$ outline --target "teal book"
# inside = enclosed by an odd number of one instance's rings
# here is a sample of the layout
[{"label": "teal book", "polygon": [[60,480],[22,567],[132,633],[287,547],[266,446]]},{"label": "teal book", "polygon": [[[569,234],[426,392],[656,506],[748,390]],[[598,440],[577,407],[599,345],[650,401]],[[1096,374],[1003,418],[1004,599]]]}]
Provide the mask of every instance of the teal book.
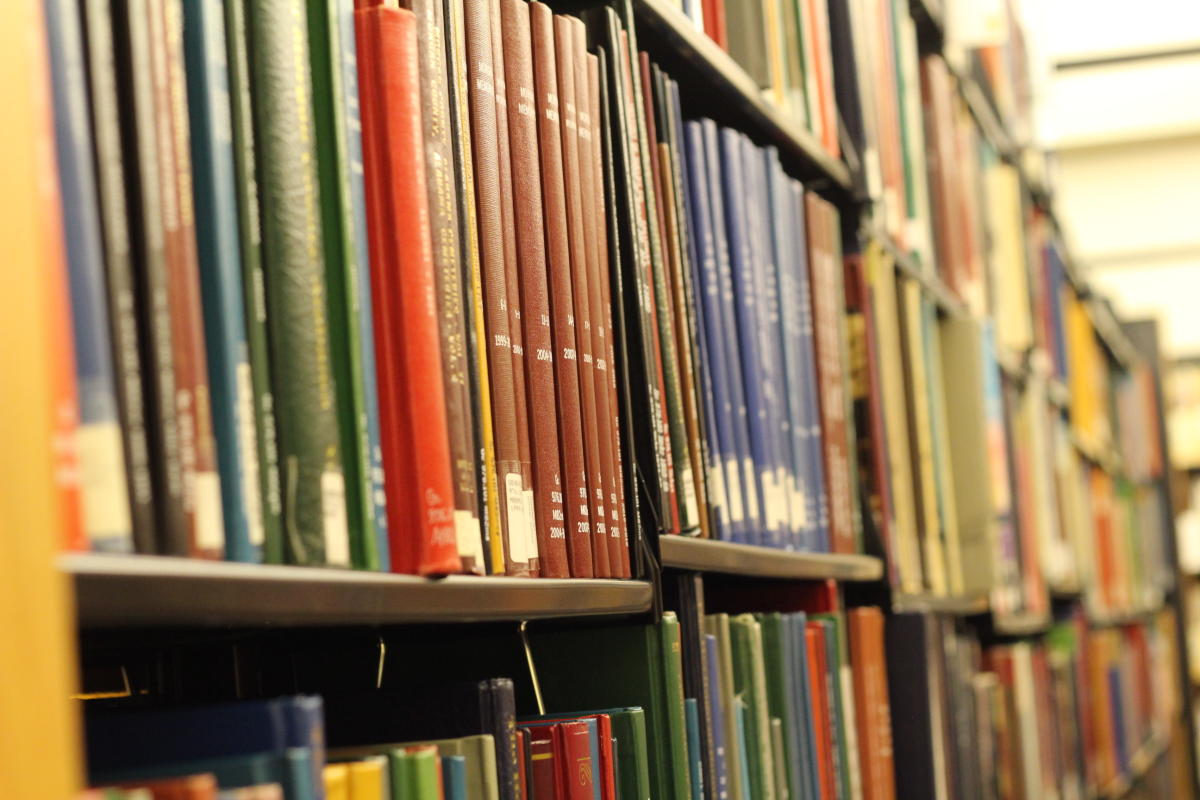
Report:
[{"label": "teal book", "polygon": [[850,756],[848,748],[848,721],[845,715],[845,705],[841,688],[841,674],[847,651],[843,642],[842,622],[839,615],[829,614],[818,614],[811,617],[825,627],[828,691],[830,702],[830,720],[834,765],[839,788],[839,797],[850,797]]},{"label": "teal book", "polygon": [[276,433],[275,406],[271,380],[257,175],[257,163],[255,154],[244,0],[224,0],[227,73],[230,97],[230,123],[233,145],[244,319],[247,339],[250,390],[252,395],[254,435],[257,458],[261,525],[263,529],[263,560],[269,563],[283,563],[282,502]]},{"label": "teal book", "polygon": [[246,3],[249,52],[266,298],[282,494],[284,559],[294,564],[348,566],[352,563],[348,522],[347,487],[340,444],[337,391],[333,371],[322,226],[317,141],[309,63],[308,35],[303,0],[254,0]]},{"label": "teal book", "polygon": [[196,233],[211,401],[225,530],[225,557],[231,561],[260,562],[263,556],[264,532],[248,342],[245,320],[233,140],[223,11],[220,0],[200,0],[184,3],[183,37],[187,84]]},{"label": "teal book", "polygon": [[466,760],[464,756],[441,756],[441,765],[443,792],[444,800],[467,800]]},{"label": "teal book", "polygon": [[371,457],[379,441],[371,442],[366,396],[361,302],[363,277],[370,278],[360,264],[360,251],[366,256],[367,241],[357,237],[365,223],[365,207],[359,208],[357,220],[352,202],[350,138],[358,138],[361,165],[361,136],[348,126],[347,79],[352,79],[351,87],[357,88],[357,71],[346,75],[343,28],[353,29],[352,4],[347,0],[306,0],[319,188],[332,369],[337,401],[337,422],[345,483],[345,501],[352,562],[356,568],[375,570],[379,567],[375,490]]},{"label": "teal book", "polygon": [[688,763],[691,785],[691,800],[702,800],[704,793],[701,758],[699,715],[698,701],[694,698],[685,698],[685,711],[687,726],[687,738],[689,758]]},{"label": "teal book", "polygon": [[743,797],[748,798],[756,797],[751,793],[750,766],[748,751],[748,732],[749,728],[748,715],[748,706],[739,694],[735,702],[735,711],[737,738],[740,744],[739,753],[740,764],[739,768],[741,783],[740,789]]}]

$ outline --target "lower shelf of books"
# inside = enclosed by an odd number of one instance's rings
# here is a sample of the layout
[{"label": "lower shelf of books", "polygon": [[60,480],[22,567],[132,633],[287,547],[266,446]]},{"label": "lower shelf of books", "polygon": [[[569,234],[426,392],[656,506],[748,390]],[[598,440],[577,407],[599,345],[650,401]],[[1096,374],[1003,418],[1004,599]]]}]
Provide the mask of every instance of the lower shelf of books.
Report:
[{"label": "lower shelf of books", "polygon": [[635,614],[649,610],[653,593],[650,584],[638,581],[457,576],[433,579],[414,576],[292,566],[260,565],[147,556],[66,555],[60,559],[60,568],[74,579],[80,625],[87,627],[178,626],[374,625],[431,622],[476,622]]}]

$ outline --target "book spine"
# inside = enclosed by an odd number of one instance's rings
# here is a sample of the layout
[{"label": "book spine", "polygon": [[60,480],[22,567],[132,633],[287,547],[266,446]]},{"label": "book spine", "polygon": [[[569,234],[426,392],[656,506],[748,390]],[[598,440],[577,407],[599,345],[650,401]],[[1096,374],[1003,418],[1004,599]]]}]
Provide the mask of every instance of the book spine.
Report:
[{"label": "book spine", "polygon": [[[600,100],[600,61],[598,56],[586,52],[586,29],[581,22],[575,25],[576,51],[583,54],[583,68],[576,67],[576,82],[580,147],[580,172],[588,263],[589,301],[593,338],[595,400],[604,482],[601,503],[610,572],[615,577],[628,577],[622,563],[621,551],[624,528],[619,500],[622,481],[618,432],[616,390],[608,259],[603,176],[603,136],[607,130]],[[587,97],[579,95],[581,85]]]},{"label": "book spine", "polygon": [[687,728],[683,685],[680,623],[674,612],[664,612],[659,626],[660,644],[663,662],[662,676],[665,704],[662,712],[666,717],[665,730],[669,735],[670,771],[675,800],[684,800],[692,795],[688,763]]},{"label": "book spine", "polygon": [[133,546],[130,487],[128,486],[113,364],[114,358],[106,298],[100,215],[92,151],[81,21],[76,3],[54,0],[45,4],[58,173],[75,357],[75,378],[80,413],[76,434],[79,461],[84,540],[75,545],[108,552],[129,552]]},{"label": "book spine", "polygon": [[[360,43],[359,63],[368,70],[369,102],[364,102],[368,190],[377,208],[369,220],[374,222],[382,256],[372,270],[374,298],[385,304],[390,323],[376,340],[384,342],[387,355],[385,384],[395,382],[384,410],[384,428],[390,428],[391,446],[385,445],[385,477],[389,498],[389,530],[393,571],[429,574],[460,572],[453,508],[449,443],[443,393],[438,378],[442,375],[432,253],[423,158],[419,157],[423,140],[418,78],[416,19],[411,12],[389,7],[373,7],[355,11]],[[403,268],[404,285],[395,280]]]},{"label": "book spine", "polygon": [[[176,394],[166,255],[158,174],[158,139],[146,0],[118,0],[113,5],[113,30],[118,69],[118,105],[126,115],[122,120],[122,152],[137,155],[125,161],[126,186],[132,188],[132,205],[136,212],[130,216],[130,231],[137,277],[137,304],[144,361],[149,365],[150,383],[147,395],[148,438],[156,515],[154,550],[168,553],[167,541],[183,542],[188,534],[188,521],[184,512],[182,467],[180,459],[179,423],[174,400]],[[91,30],[104,24],[103,19],[92,19]]]},{"label": "book spine", "polygon": [[[528,553],[538,554],[536,503],[534,499],[534,469],[532,457],[528,383],[526,377],[526,335],[522,306],[521,271],[518,259],[516,211],[512,188],[512,150],[509,132],[508,86],[506,79],[506,61],[500,0],[489,0],[491,6],[492,48],[499,158],[500,213],[502,222],[509,330],[512,339],[513,389],[519,459],[523,487],[525,536],[524,547]],[[531,557],[527,569],[536,576],[540,571],[540,558]]]},{"label": "book spine", "polygon": [[587,470],[587,496],[579,499],[588,507],[591,533],[594,576],[611,577],[604,503],[607,475],[599,418],[599,400],[596,389],[597,373],[594,342],[595,324],[592,319],[591,260],[593,256],[589,231],[593,227],[585,217],[583,178],[592,176],[590,166],[583,168],[583,127],[590,127],[587,104],[585,36],[580,19],[560,15],[553,20],[560,109],[562,155],[577,352],[577,371],[580,387],[585,463]]},{"label": "book spine", "polygon": [[343,11],[338,0],[306,0],[321,226],[330,346],[330,362],[336,399],[339,442],[346,492],[346,517],[350,535],[351,564],[359,569],[378,569],[374,505],[369,461],[370,451],[362,355],[359,295],[357,284],[358,252],[351,201],[349,150],[341,33]]},{"label": "book spine", "polygon": [[191,493],[192,530],[189,545],[190,555],[208,558],[222,558],[225,552],[225,537],[220,478],[217,467],[209,378],[201,304],[186,84],[184,70],[182,0],[163,0],[161,9],[152,4],[152,13],[162,12],[159,20],[165,69],[167,113],[159,126],[166,125],[170,135],[169,149],[174,157],[167,167],[174,175],[164,178],[167,188],[173,183],[177,201],[180,268],[172,273],[173,312],[181,333],[174,341],[178,355],[176,364],[191,390],[190,399],[180,392],[177,397],[181,422],[190,416],[191,423],[181,426],[185,470],[184,498],[187,511],[189,494],[187,464],[192,464]]},{"label": "book spine", "polygon": [[282,502],[273,393],[271,383],[262,246],[256,159],[253,136],[253,118],[245,10],[243,0],[224,0],[227,57],[237,205],[244,318],[247,335],[250,390],[254,419],[254,431],[261,506],[260,510],[263,533],[263,560],[268,563],[283,563]]},{"label": "book spine", "polygon": [[242,290],[234,164],[223,12],[219,0],[188,3],[184,10],[185,61],[188,80],[192,154],[196,165],[194,185],[196,234],[213,411],[225,525],[225,555],[228,560],[253,562],[262,560],[263,531],[249,359]]},{"label": "book spine", "polygon": [[679,258],[671,277],[676,337],[680,354],[687,430],[699,510],[701,535],[713,538],[714,500],[708,485],[708,448],[705,432],[707,425],[707,410],[699,395],[699,335],[693,310],[697,307],[692,265],[696,260],[695,239],[691,232],[687,203],[690,192],[682,165],[684,142],[678,84],[660,72],[663,124],[666,152],[663,157],[665,165],[664,190],[672,199]]},{"label": "book spine", "polygon": [[739,471],[732,431],[732,407],[726,373],[725,343],[719,298],[719,276],[717,272],[712,218],[708,192],[708,178],[701,122],[687,122],[685,137],[690,196],[688,206],[696,254],[692,262],[695,296],[693,308],[699,348],[699,376],[701,392],[706,404],[706,436],[708,440],[708,484],[717,538],[736,541],[744,536],[744,516]]},{"label": "book spine", "polygon": [[140,553],[153,553],[156,512],[143,390],[141,339],[136,312],[135,274],[127,203],[116,80],[116,55],[113,38],[113,11],[108,0],[90,0],[82,5],[94,152],[94,162],[103,248],[104,283],[111,337],[115,389],[128,489],[133,548]]},{"label": "book spine", "polygon": [[500,525],[494,432],[490,396],[490,380],[476,204],[469,103],[469,87],[465,33],[465,13],[462,0],[444,0],[443,5],[453,147],[458,209],[459,239],[464,270],[463,293],[467,348],[470,408],[477,423],[472,430],[472,445],[476,455],[476,480],[480,525],[486,571],[489,575],[504,570],[503,546]]},{"label": "book spine", "polygon": [[324,263],[320,240],[319,197],[304,9],[300,0],[268,0],[247,5],[256,144],[271,361],[281,476],[285,559],[294,564],[350,564],[343,470],[339,455],[336,400],[331,371]]},{"label": "book spine", "polygon": [[[625,465],[635,451],[632,427],[622,436],[620,420],[623,407],[629,420],[631,412],[628,324],[625,319],[624,299],[614,305],[613,298],[625,298],[618,224],[608,225],[609,214],[599,213],[595,216],[600,270],[607,279],[600,281],[601,301],[608,332],[607,353],[613,465],[617,479],[616,487],[608,499],[610,547],[615,538],[618,556],[610,558],[615,573],[622,578],[637,574],[637,545],[641,537],[641,521],[636,488],[636,469],[625,470]],[[608,209],[619,204],[615,168],[615,131],[619,116],[611,100],[609,55],[599,47],[594,62],[589,58],[589,78],[593,118],[599,131],[598,158],[594,159],[596,204],[598,209]]]},{"label": "book spine", "polygon": [[365,552],[374,557],[373,568],[384,571],[390,570],[390,550],[387,523],[374,338],[374,325],[370,278],[371,257],[367,221],[363,155],[361,111],[353,7],[347,0],[337,0],[331,19],[339,49],[337,62],[340,67],[342,118],[345,135],[351,234],[354,247],[354,261],[346,268],[352,307],[356,313],[359,374],[363,401],[363,415],[359,425],[359,464],[363,473],[360,477],[370,502],[368,509],[374,530],[374,542],[365,546]]},{"label": "book spine", "polygon": [[493,550],[494,569],[500,573],[529,574],[532,555],[528,549],[530,524],[526,521],[525,479],[520,459],[514,364],[505,263],[505,236],[501,214],[501,191],[497,96],[492,47],[493,27],[490,1],[464,6],[464,39],[469,91],[469,108],[480,261],[485,322],[484,352],[488,362],[490,391],[489,404],[493,423],[499,518],[493,541],[500,545]]},{"label": "book spine", "polygon": [[427,181],[443,370],[443,381],[454,487],[455,527],[464,571],[482,573],[484,566],[472,442],[475,421],[470,403],[469,370],[463,297],[463,264],[459,238],[459,225],[453,165],[453,146],[448,92],[444,16],[440,0],[411,0],[411,7],[417,19],[425,167]]},{"label": "book spine", "polygon": [[761,499],[749,441],[749,424],[745,391],[739,364],[743,359],[737,333],[737,314],[732,275],[720,152],[720,134],[714,122],[705,119],[703,126],[705,154],[707,163],[708,193],[711,205],[718,281],[721,325],[717,335],[725,340],[726,367],[725,384],[729,388],[733,413],[730,426],[733,432],[735,480],[730,480],[730,492],[739,490],[745,509],[746,524],[742,529],[743,543],[754,543],[764,529]]},{"label": "book spine", "polygon": [[552,326],[560,451],[562,459],[562,503],[565,519],[554,522],[564,526],[572,576],[591,577],[595,574],[593,553],[589,487],[589,464],[584,439],[585,433],[580,394],[578,330],[572,273],[572,261],[562,135],[560,125],[565,112],[560,102],[553,15],[546,5],[534,2],[530,6],[530,21],[540,159],[546,253]]},{"label": "book spine", "polygon": [[529,9],[524,0],[500,0],[504,54],[513,198],[520,278],[524,341],[530,355],[524,361],[529,410],[530,446],[534,469],[534,512],[541,574],[545,577],[566,577],[569,573],[565,535],[562,524],[563,504],[555,394],[555,366],[544,233],[544,219],[538,151],[535,92]]},{"label": "book spine", "polygon": [[[651,83],[651,72],[648,54],[636,50],[636,42],[631,41],[631,59],[633,102],[638,124],[650,240],[651,270],[657,331],[657,355],[660,365],[663,404],[671,463],[672,493],[674,497],[673,513],[679,517],[671,532],[693,534],[698,533],[699,505],[686,428],[679,352],[674,334],[675,326],[669,275],[671,269],[666,214],[667,201],[661,190],[662,182]],[[634,29],[631,23],[628,33],[632,39]]]}]

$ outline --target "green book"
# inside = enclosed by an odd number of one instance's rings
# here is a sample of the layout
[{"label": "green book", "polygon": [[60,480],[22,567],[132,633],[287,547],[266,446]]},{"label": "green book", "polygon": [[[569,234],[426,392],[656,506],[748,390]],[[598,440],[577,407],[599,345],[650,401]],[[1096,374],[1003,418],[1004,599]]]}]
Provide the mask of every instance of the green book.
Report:
[{"label": "green book", "polygon": [[730,627],[733,656],[735,690],[743,699],[747,707],[747,727],[745,739],[751,796],[755,800],[775,800],[773,755],[771,745],[761,627],[752,614],[742,614],[730,619]]},{"label": "green book", "polygon": [[339,443],[336,396],[331,365],[330,328],[326,299],[326,281],[321,236],[320,197],[304,0],[246,0],[248,43],[261,219],[266,303],[282,491],[284,559],[292,563],[349,566],[351,559],[346,511],[346,488]]},{"label": "green book", "polygon": [[727,786],[730,800],[750,800],[742,791],[743,782],[742,765],[743,758],[742,738],[739,734],[734,678],[732,649],[729,618],[728,614],[721,613],[705,616],[705,631],[715,637],[717,642],[719,675],[710,677],[710,683],[719,694],[724,726],[724,734],[726,750]]},{"label": "green book", "polygon": [[391,797],[395,800],[399,798],[408,798],[413,781],[413,759],[403,748],[396,748],[387,752],[389,768],[390,781],[392,792]]},{"label": "green book", "polygon": [[[390,771],[394,796],[403,796],[407,800],[410,795],[401,795],[402,787],[412,785],[401,781],[396,771],[395,754],[412,747],[433,746],[437,748],[437,755],[441,757],[462,756],[465,761],[468,800],[499,800],[499,782],[494,739],[490,734],[479,734],[459,738],[400,743],[379,744],[360,747],[337,748],[326,754],[329,760],[352,760],[382,754],[388,755],[392,767]],[[411,795],[414,800],[423,800],[418,795]]]},{"label": "green book", "polygon": [[442,800],[440,769],[440,757],[438,749],[432,746],[418,746],[407,751],[406,755],[411,763],[409,773],[409,790],[406,796],[409,800]]},{"label": "green book", "polygon": [[791,679],[790,672],[795,667],[787,660],[788,644],[788,632],[781,614],[776,612],[757,615],[762,631],[764,666],[766,681],[768,712],[771,718],[781,720],[780,733],[783,757],[781,764],[779,754],[773,751],[776,772],[785,775],[787,797],[798,797],[800,776],[795,772],[797,765],[790,756],[794,747],[792,740],[795,728],[793,708],[789,700],[788,684]]},{"label": "green book", "polygon": [[245,11],[243,0],[224,0],[227,60],[234,153],[235,183],[239,222],[239,237],[249,361],[249,378],[254,408],[254,418],[263,532],[263,560],[269,563],[283,563],[282,508],[274,403],[271,379],[258,192]]},{"label": "green book", "polygon": [[360,322],[358,257],[351,197],[348,128],[343,90],[343,55],[340,27],[352,24],[350,7],[340,0],[307,0],[309,41],[320,197],[320,211],[333,379],[336,390],[338,434],[345,480],[346,516],[349,529],[352,565],[360,569],[379,570],[371,463],[371,439],[368,428]]},{"label": "green book", "polygon": [[789,786],[789,781],[785,765],[787,761],[784,745],[784,727],[781,719],[773,716],[770,720],[770,732],[774,770],[774,788],[778,800],[788,800],[792,797]]},{"label": "green book", "polygon": [[[644,713],[650,790],[645,800],[688,800],[688,794],[677,795],[672,760],[671,730],[662,649],[662,635],[657,624],[627,624],[583,630],[564,630],[539,633],[531,641],[535,661],[538,665],[543,698],[547,708],[569,709],[641,707]],[[627,770],[622,766],[622,774],[628,779]],[[686,760],[680,765],[686,771]]]},{"label": "green book", "polygon": [[683,687],[681,631],[677,615],[672,611],[665,611],[659,625],[662,646],[669,741],[671,770],[676,800],[686,800],[691,797],[691,780],[688,767],[689,757],[687,737],[686,707]]}]

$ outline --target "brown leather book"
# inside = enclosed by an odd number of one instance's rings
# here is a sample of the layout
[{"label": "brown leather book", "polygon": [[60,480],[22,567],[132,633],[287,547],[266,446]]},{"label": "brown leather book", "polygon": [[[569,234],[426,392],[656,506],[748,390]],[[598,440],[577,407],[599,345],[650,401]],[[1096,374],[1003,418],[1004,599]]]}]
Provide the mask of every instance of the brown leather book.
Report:
[{"label": "brown leather book", "polygon": [[605,418],[601,429],[606,431],[609,451],[609,467],[613,480],[607,484],[608,492],[606,500],[608,543],[611,570],[615,577],[630,577],[629,547],[625,514],[623,467],[613,321],[612,290],[610,281],[608,211],[605,194],[606,170],[613,169],[606,142],[612,135],[606,109],[607,93],[602,97],[601,81],[605,71],[601,60],[604,54],[602,49],[598,55],[588,54],[585,59],[589,117],[591,121],[592,153],[588,168],[591,173],[591,212],[586,215],[594,226],[593,243],[596,253],[592,266],[594,297],[592,319],[599,344],[595,351],[597,358],[597,375],[603,377],[607,402],[599,401],[598,410]]},{"label": "brown leather book", "polygon": [[561,148],[570,257],[577,353],[576,364],[580,387],[585,462],[588,476],[587,502],[590,513],[594,576],[611,578],[612,574],[607,544],[607,525],[605,510],[606,463],[601,443],[596,396],[596,371],[591,313],[590,257],[584,208],[583,171],[581,167],[580,119],[587,116],[577,100],[580,93],[586,102],[586,83],[581,94],[576,85],[576,63],[587,78],[583,49],[577,49],[576,24],[583,26],[579,19],[563,15],[553,18],[560,116]]},{"label": "brown leather book", "polygon": [[181,7],[176,0],[154,0],[148,4],[152,63],[159,144],[159,175],[167,258],[173,353],[176,382],[176,412],[178,417],[183,486],[183,506],[188,523],[186,541],[171,537],[164,552],[168,554],[221,559],[224,555],[224,532],[211,417],[203,326],[201,317],[199,279],[192,200],[190,154],[186,91],[183,67]]},{"label": "brown leather book", "polygon": [[825,469],[831,552],[852,553],[857,551],[852,498],[848,408],[846,403],[848,378],[843,359],[845,351],[844,320],[845,297],[842,270],[835,237],[840,235],[835,211],[830,204],[811,192],[805,192],[805,207],[809,244],[809,267],[817,381],[822,390],[818,392],[821,425],[823,461]]},{"label": "brown leather book", "polygon": [[526,357],[525,364],[531,451],[533,457],[534,505],[541,572],[544,577],[567,577],[569,573],[563,517],[563,493],[555,389],[554,350],[544,234],[545,230],[538,151],[536,93],[534,82],[529,5],[523,0],[500,0],[512,174],[511,192],[513,197]]},{"label": "brown leather book", "polygon": [[573,65],[579,164],[578,172],[586,263],[588,317],[591,337],[591,366],[593,390],[591,405],[595,413],[597,446],[600,461],[601,481],[594,526],[603,534],[603,547],[607,553],[609,575],[620,576],[620,548],[609,527],[614,493],[619,474],[614,459],[614,443],[609,381],[610,365],[607,351],[610,334],[607,308],[604,304],[601,283],[608,280],[607,265],[601,261],[598,237],[602,222],[596,218],[604,213],[602,199],[597,204],[598,160],[602,155],[595,125],[599,122],[592,107],[594,99],[598,104],[598,88],[595,58],[586,51],[586,28],[580,19],[570,18],[569,23],[574,49]]},{"label": "brown leather book", "polygon": [[[530,441],[528,391],[525,360],[524,329],[518,260],[514,203],[512,194],[511,151],[508,127],[507,85],[505,79],[505,65],[499,0],[489,0],[492,31],[492,48],[499,159],[500,205],[503,239],[513,371],[515,377],[514,396],[517,424],[517,440],[524,489],[527,547],[533,552],[537,551],[536,508],[534,493],[532,450]],[[536,574],[540,569],[540,561],[530,564]]]},{"label": "brown leather book", "polygon": [[469,365],[463,292],[464,280],[454,168],[454,155],[450,116],[443,7],[440,0],[404,0],[401,4],[414,12],[417,26],[425,168],[435,273],[436,302],[442,358],[442,384],[447,417],[454,497],[455,530],[464,571],[482,574],[484,568],[478,497],[476,491],[476,455],[473,445],[473,416],[470,398]]},{"label": "brown leather book", "polygon": [[581,410],[577,321],[572,274],[574,265],[570,237],[564,174],[563,142],[559,127],[564,111],[559,99],[553,14],[544,3],[533,2],[529,7],[540,161],[546,260],[548,275],[560,452],[565,530],[571,574],[576,577],[594,577],[591,521],[589,464],[584,442],[584,424]]},{"label": "brown leather book", "polygon": [[500,213],[501,184],[499,173],[497,117],[493,77],[492,26],[489,3],[468,3],[465,8],[464,26],[469,87],[469,112],[473,149],[473,160],[485,317],[498,490],[500,494],[500,535],[503,541],[504,573],[516,575],[530,575],[530,562],[537,554],[528,552],[529,524],[526,520],[526,497],[518,446],[518,424],[515,405],[515,382],[509,326],[508,291],[506,283],[503,228]]}]

